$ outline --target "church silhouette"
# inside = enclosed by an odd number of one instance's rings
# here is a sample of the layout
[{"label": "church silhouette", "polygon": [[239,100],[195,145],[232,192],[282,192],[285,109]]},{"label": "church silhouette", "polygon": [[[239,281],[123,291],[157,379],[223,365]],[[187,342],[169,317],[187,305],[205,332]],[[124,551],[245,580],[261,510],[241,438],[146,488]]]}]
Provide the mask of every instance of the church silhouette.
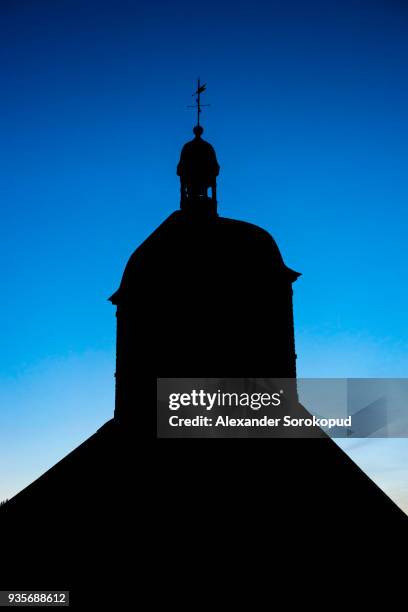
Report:
[{"label": "church silhouette", "polygon": [[[186,585],[207,555],[223,560],[230,570],[239,571],[239,564],[259,554],[259,549],[286,551],[284,546],[294,547],[293,534],[303,553],[322,539],[317,533],[334,534],[337,542],[344,538],[366,544],[374,539],[387,545],[394,535],[406,534],[407,516],[320,430],[316,439],[225,441],[156,439],[156,377],[189,377],[200,376],[297,378],[292,299],[292,285],[300,275],[286,266],[273,236],[255,225],[218,216],[216,180],[220,169],[213,147],[203,139],[203,129],[198,120],[193,139],[183,147],[177,169],[181,189],[180,209],[172,213],[130,257],[118,290],[109,298],[117,308],[116,395],[114,417],[91,437],[0,509],[3,561],[3,589],[71,589],[71,604],[130,602],[138,565],[149,566],[167,595],[169,604],[179,601],[170,583],[178,577],[175,550],[184,557],[183,574]],[[279,545],[277,533],[288,524],[292,527]],[[295,410],[307,412],[297,403]]]}]

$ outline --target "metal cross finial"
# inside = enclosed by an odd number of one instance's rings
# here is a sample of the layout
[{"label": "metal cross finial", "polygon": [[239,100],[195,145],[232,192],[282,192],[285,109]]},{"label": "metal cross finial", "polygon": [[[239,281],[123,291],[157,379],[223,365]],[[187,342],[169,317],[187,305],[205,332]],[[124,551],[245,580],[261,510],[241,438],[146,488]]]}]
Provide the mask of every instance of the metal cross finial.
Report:
[{"label": "metal cross finial", "polygon": [[200,120],[201,108],[205,106],[207,107],[211,105],[209,104],[201,104],[200,98],[200,94],[204,92],[206,88],[206,84],[201,85],[200,82],[200,78],[198,78],[197,85],[197,90],[191,95],[196,96],[196,104],[194,105],[188,105],[189,108],[197,108],[197,123],[198,127],[200,124]]}]

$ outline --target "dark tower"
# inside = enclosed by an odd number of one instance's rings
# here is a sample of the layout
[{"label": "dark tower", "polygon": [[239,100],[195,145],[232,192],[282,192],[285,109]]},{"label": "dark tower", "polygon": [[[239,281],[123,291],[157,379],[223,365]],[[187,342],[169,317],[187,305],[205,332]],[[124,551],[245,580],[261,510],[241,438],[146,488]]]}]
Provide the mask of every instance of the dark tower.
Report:
[{"label": "dark tower", "polygon": [[[202,127],[196,126],[194,140],[184,145],[177,171],[181,181],[181,209],[171,214],[132,255],[125,269],[120,288],[110,299],[117,307],[117,350],[115,418],[121,421],[132,421],[142,400],[155,405],[156,377],[203,377],[207,376],[296,378],[296,362],[292,305],[292,284],[300,275],[286,266],[275,241],[269,233],[255,225],[218,216],[215,183],[219,167],[213,147],[201,139]],[[207,193],[208,186],[212,188],[211,198]]]}]

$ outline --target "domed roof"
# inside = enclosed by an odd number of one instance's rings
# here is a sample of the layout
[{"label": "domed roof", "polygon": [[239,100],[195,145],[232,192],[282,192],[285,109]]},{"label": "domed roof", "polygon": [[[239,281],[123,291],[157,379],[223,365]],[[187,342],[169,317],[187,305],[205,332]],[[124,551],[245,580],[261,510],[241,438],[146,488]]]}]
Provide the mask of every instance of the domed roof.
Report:
[{"label": "domed roof", "polygon": [[187,142],[183,147],[181,151],[180,158],[177,168],[177,175],[191,182],[200,182],[202,181],[210,183],[219,173],[220,167],[217,160],[215,150],[211,144],[201,138],[203,127],[199,133],[195,127],[195,138]]},{"label": "domed roof", "polygon": [[167,283],[169,278],[182,284],[182,278],[189,278],[193,274],[205,282],[210,280],[211,284],[221,287],[228,287],[234,283],[251,285],[255,282],[271,283],[275,277],[278,282],[292,283],[301,275],[286,266],[276,242],[268,232],[253,224],[221,217],[213,217],[206,219],[196,218],[177,210],[165,220],[133,253],[126,266],[119,289],[110,299],[116,305],[122,297],[129,296],[145,283],[151,284],[155,279],[157,283]]}]

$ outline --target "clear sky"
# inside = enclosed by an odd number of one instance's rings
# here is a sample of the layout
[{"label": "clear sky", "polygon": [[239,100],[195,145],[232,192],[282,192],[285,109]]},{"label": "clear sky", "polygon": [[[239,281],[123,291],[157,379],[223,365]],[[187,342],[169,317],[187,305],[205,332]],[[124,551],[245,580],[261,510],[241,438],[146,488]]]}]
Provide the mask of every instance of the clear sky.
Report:
[{"label": "clear sky", "polygon": [[[303,274],[295,286],[295,314],[299,375],[304,376],[406,376],[408,362],[406,323],[408,300],[406,273],[408,98],[408,6],[398,0],[176,2],[61,0],[24,0],[0,3],[1,117],[0,181],[2,208],[0,247],[2,274],[0,378],[0,497],[9,497],[82,441],[113,414],[115,313],[107,298],[117,288],[126,260],[139,243],[178,205],[179,188],[175,170],[181,145],[190,138],[195,113],[188,108],[197,75],[209,85],[205,101],[212,105],[202,115],[206,138],[215,146],[221,166],[218,188],[220,214],[250,221],[267,228],[277,240],[287,264]],[[407,480],[408,445],[400,442],[397,453],[383,450],[390,441],[381,442],[382,466],[397,456],[400,473],[393,481],[400,504],[408,506]],[[366,453],[366,470],[380,479]]]}]

